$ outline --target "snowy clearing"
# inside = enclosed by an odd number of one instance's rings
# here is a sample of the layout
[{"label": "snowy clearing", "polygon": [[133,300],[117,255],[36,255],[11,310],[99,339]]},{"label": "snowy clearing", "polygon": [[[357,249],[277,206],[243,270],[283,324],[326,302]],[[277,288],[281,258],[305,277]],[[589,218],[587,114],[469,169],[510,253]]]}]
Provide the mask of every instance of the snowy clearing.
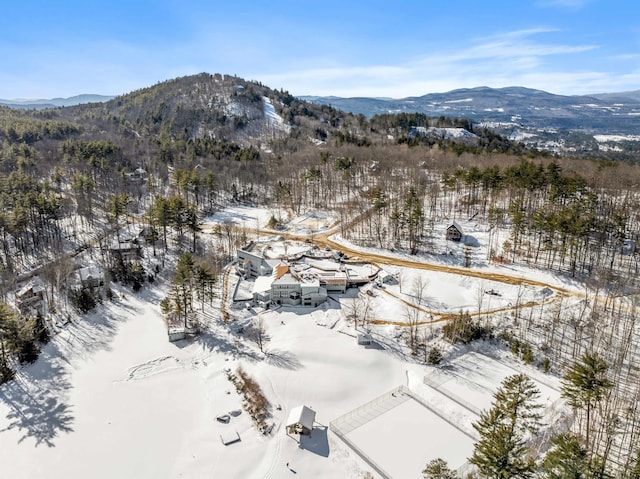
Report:
[{"label": "snowy clearing", "polygon": [[[346,322],[342,308],[360,294],[354,287],[313,310],[297,307],[268,310],[232,305],[235,324],[223,324],[212,307],[205,333],[194,339],[168,343],[166,327],[158,306],[168,287],[159,281],[135,295],[129,292],[63,329],[44,350],[38,362],[21,369],[17,379],[0,387],[0,461],[19,478],[121,477],[152,478],[278,478],[294,472],[298,478],[361,478],[364,471],[375,471],[329,428],[329,424],[403,384],[418,398],[400,402],[345,433],[347,438],[394,478],[417,477],[428,461],[441,455],[455,468],[462,466],[471,453],[478,411],[489,407],[496,388],[505,377],[521,370],[532,377],[540,388],[545,405],[552,409],[558,401],[558,380],[503,354],[497,344],[487,343],[483,351],[455,347],[441,368],[420,365],[406,351],[401,326],[408,303],[441,314],[509,307],[514,301],[554,301],[555,293],[549,289],[389,265],[381,265],[400,281],[369,288],[375,318],[385,320],[370,327],[375,344],[361,347],[355,340],[359,332]],[[238,365],[255,379],[271,404],[271,434],[264,436],[257,431],[224,370],[235,371]],[[208,218],[209,225],[226,220],[255,229],[271,217],[271,210],[238,206]],[[515,266],[487,265],[480,250],[473,259],[483,272],[500,271],[572,288],[571,282],[555,275]],[[290,410],[305,404],[317,413],[311,437],[287,436],[284,425]],[[301,254],[314,245],[263,238],[260,243],[271,256]],[[239,331],[258,315],[263,319],[269,339],[263,352]],[[291,227],[301,224],[331,224],[333,218],[318,211],[289,220]],[[482,248],[488,233],[470,221],[462,225]],[[379,267],[367,263],[346,265],[356,276],[373,276]],[[250,297],[251,283],[235,277],[238,300]],[[456,255],[429,256],[444,264],[457,264]],[[306,260],[327,268],[336,264],[331,258]],[[459,247],[443,240],[434,246],[440,250]],[[421,300],[415,296],[418,284],[425,285]],[[357,248],[365,253],[383,250]]]}]

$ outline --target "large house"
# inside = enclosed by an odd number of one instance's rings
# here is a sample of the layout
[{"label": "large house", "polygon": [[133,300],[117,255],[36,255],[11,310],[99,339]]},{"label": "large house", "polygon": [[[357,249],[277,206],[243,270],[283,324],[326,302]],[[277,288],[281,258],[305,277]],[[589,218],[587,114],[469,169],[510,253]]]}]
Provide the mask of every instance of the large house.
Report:
[{"label": "large house", "polygon": [[254,301],[265,303],[272,302],[278,305],[298,305],[316,307],[327,300],[327,290],[320,286],[320,281],[316,276],[308,274],[303,274],[292,269],[290,265],[281,262],[275,266],[271,275],[257,277],[252,292]]},{"label": "large house", "polygon": [[89,266],[78,269],[76,273],[76,281],[78,285],[82,288],[87,289],[94,289],[104,285],[105,277],[104,273],[99,267],[95,266]]},{"label": "large house", "polygon": [[237,260],[238,258],[237,270],[245,279],[252,278],[257,278],[263,276],[272,274],[274,267],[282,261],[275,259],[266,259],[262,256],[251,252],[245,249],[237,249]]},{"label": "large house", "polygon": [[237,257],[236,270],[245,279],[255,278],[252,294],[253,301],[260,304],[297,305],[315,307],[326,301],[328,293],[344,293],[351,282],[350,276],[343,265],[322,259],[306,258],[294,263],[285,262],[279,259],[266,259],[260,254],[249,251],[251,245],[247,248],[237,250]]},{"label": "large house", "polygon": [[128,225],[107,239],[107,248],[113,259],[121,259],[125,262],[139,261],[142,257],[142,245],[145,241],[144,235],[145,231],[141,228],[137,228],[132,225]]}]

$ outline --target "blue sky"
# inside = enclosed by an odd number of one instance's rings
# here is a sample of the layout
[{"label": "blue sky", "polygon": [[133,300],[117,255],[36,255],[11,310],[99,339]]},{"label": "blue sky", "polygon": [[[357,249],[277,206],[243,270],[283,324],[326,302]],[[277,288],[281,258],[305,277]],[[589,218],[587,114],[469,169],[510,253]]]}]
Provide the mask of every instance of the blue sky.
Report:
[{"label": "blue sky", "polygon": [[299,95],[375,96],[396,98],[484,85],[492,87],[524,86],[562,94],[582,94],[640,89],[640,0],[507,0],[503,1],[381,0],[356,1],[260,0],[229,1],[205,0],[82,0],[7,0],[2,7],[2,25],[0,29],[0,98],[41,98],[64,97],[82,93],[121,94],[174,77],[203,72],[233,74]]}]

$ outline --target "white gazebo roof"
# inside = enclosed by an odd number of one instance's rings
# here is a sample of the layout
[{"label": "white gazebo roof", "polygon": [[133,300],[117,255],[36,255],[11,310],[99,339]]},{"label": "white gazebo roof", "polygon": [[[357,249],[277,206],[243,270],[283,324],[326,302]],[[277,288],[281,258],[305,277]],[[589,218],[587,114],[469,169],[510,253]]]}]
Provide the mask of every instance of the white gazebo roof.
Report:
[{"label": "white gazebo roof", "polygon": [[303,405],[294,408],[290,411],[287,422],[286,427],[291,426],[299,424],[306,428],[310,430],[313,429],[313,424],[315,421],[315,417],[316,413],[311,409]]}]

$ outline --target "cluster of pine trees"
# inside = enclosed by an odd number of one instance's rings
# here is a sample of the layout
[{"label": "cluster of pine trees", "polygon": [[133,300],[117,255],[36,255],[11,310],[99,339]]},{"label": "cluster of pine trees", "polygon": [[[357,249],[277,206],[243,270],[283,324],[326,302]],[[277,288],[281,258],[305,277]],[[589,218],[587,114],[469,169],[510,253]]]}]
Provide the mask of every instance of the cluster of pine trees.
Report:
[{"label": "cluster of pine trees", "polygon": [[[573,409],[575,416],[584,419],[585,428],[558,430],[552,425],[543,425],[542,405],[538,402],[540,393],[532,380],[524,374],[517,374],[506,378],[496,392],[490,409],[482,412],[479,419],[473,426],[479,436],[469,461],[474,466],[481,477],[525,479],[540,477],[547,479],[578,478],[593,478],[602,479],[613,477],[616,473],[625,478],[637,477],[637,472],[640,468],[640,457],[636,458],[622,472],[608,464],[608,457],[594,453],[594,440],[590,433],[592,424],[592,413],[607,396],[612,384],[607,378],[607,364],[597,355],[588,353],[569,367],[562,381],[562,395]],[[425,479],[453,479],[457,476],[442,459],[436,458],[429,462],[423,472]],[[541,428],[545,428],[546,434],[540,435]]]},{"label": "cluster of pine trees", "polygon": [[[145,230],[145,240],[154,252],[157,242],[165,252],[175,235],[175,252],[191,251],[181,259],[165,310],[187,325],[196,301],[209,302],[207,289],[218,280],[220,265],[247,236],[225,223],[212,232],[220,247],[211,261],[200,236],[200,218],[230,204],[244,203],[273,209],[275,219],[317,208],[333,211],[339,219],[344,237],[356,243],[418,254],[434,254],[435,225],[454,220],[487,224],[491,229],[487,258],[532,264],[585,279],[586,275],[600,280],[599,290],[612,298],[615,314],[583,313],[576,320],[559,308],[553,323],[543,331],[555,363],[573,360],[583,351],[588,331],[605,330],[608,324],[624,316],[626,325],[635,321],[620,304],[627,287],[637,284],[639,224],[637,192],[640,170],[632,165],[598,159],[553,157],[523,147],[461,119],[430,119],[420,115],[383,115],[369,119],[301,101],[291,95],[233,77],[200,75],[155,85],[109,102],[40,112],[19,112],[0,107],[0,272],[1,300],[8,302],[22,272],[39,269],[53,298],[69,294],[65,279],[74,268],[70,256],[100,245],[127,222],[135,222]],[[42,342],[42,330],[31,317],[6,310],[0,328],[4,368],[22,354],[30,337]],[[461,127],[480,136],[478,145],[463,145],[450,141],[405,141],[412,126]],[[584,429],[578,436],[592,472],[601,459],[609,466],[602,442]],[[602,339],[601,350],[619,351],[633,342],[632,326],[619,326],[621,334]],[[278,130],[265,124],[263,97],[268,97],[291,129]],[[121,279],[146,276],[140,263],[108,265]],[[462,321],[450,333],[465,338],[474,336]],[[522,430],[521,426],[500,416],[500,427]],[[145,181],[130,181],[136,167],[145,170]],[[583,424],[591,423],[593,408],[575,407],[587,416]],[[628,364],[612,353],[606,364]],[[215,272],[200,270],[207,260]],[[578,346],[571,348],[565,344],[570,336]],[[519,438],[525,440],[534,433],[528,430]],[[628,383],[635,377],[630,367]],[[575,445],[571,436],[562,440]],[[616,343],[620,336],[632,339]]]}]

